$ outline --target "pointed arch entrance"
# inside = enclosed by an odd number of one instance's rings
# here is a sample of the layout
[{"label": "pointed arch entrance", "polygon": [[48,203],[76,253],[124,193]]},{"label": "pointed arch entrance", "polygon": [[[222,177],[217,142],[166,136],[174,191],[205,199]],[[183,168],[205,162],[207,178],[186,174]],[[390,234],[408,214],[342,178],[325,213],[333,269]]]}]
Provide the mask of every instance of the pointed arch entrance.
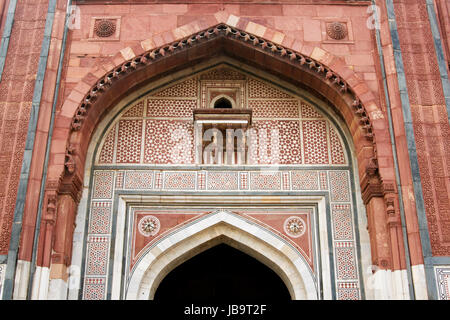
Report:
[{"label": "pointed arch entrance", "polygon": [[289,292],[283,282],[276,273],[257,260],[242,252],[228,245],[222,243],[197,255],[183,263],[170,272],[161,282],[157,289],[153,300],[158,301],[226,301],[230,300],[237,301],[287,301],[291,299]]}]

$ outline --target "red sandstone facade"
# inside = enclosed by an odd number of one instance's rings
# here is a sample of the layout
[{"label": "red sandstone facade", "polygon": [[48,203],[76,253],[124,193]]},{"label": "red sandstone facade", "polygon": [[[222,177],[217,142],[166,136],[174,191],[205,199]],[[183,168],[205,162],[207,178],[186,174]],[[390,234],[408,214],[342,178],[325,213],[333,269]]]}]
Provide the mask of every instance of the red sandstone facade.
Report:
[{"label": "red sandstone facade", "polygon": [[[54,12],[50,12],[51,1],[17,1],[13,23],[8,25],[8,8],[13,5],[7,0],[0,3],[0,34],[11,28],[0,85],[0,249],[5,270],[12,268],[12,274],[4,273],[2,287],[4,299],[67,298],[67,291],[55,294],[51,282],[58,279],[68,281],[68,270],[72,263],[73,239],[89,154],[88,149],[97,126],[113,107],[128,95],[168,75],[223,55],[265,72],[310,92],[327,103],[330,109],[341,118],[351,136],[359,192],[355,195],[364,204],[370,241],[371,264],[379,271],[403,272],[410,284],[405,299],[450,299],[450,293],[440,288],[439,281],[450,282],[450,150],[449,96],[445,97],[448,86],[448,56],[450,52],[450,1],[401,0],[393,1],[396,26],[390,28],[386,1],[308,1],[225,1],[204,3],[200,0],[174,4],[169,1],[72,1],[71,21],[66,24],[66,12],[70,1],[57,0]],[[24,189],[19,188],[30,121],[33,106],[38,106],[32,151]],[[35,268],[49,271],[48,284],[32,290],[37,285]],[[379,11],[379,28],[372,24],[374,3]],[[45,24],[51,19],[53,23],[48,35],[44,34]],[[49,40],[48,53],[42,54],[47,35]],[[21,228],[18,232],[12,227],[15,218]],[[43,82],[40,90],[37,84],[41,73]],[[402,68],[395,52],[401,52]],[[46,291],[34,296],[27,291]]]}]

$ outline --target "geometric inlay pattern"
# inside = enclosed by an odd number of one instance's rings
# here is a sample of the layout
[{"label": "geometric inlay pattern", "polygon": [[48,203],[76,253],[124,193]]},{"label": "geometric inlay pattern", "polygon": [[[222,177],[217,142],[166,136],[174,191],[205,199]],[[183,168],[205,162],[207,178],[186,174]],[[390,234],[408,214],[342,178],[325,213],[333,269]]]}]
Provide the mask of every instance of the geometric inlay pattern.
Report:
[{"label": "geometric inlay pattern", "polygon": [[251,163],[266,164],[302,164],[300,133],[299,121],[279,120],[280,121],[270,120],[253,121],[253,127],[251,137],[251,142],[249,150],[251,158]]},{"label": "geometric inlay pattern", "polygon": [[352,242],[335,242],[335,256],[337,268],[337,280],[348,280],[357,279],[357,271],[355,255],[355,251]]},{"label": "geometric inlay pattern", "polygon": [[84,294],[83,299],[86,300],[103,300],[105,299],[105,295],[106,279],[104,278],[86,278],[84,285]]},{"label": "geometric inlay pattern", "polygon": [[110,171],[96,171],[94,177],[94,181],[93,198],[96,199],[111,199],[112,195],[113,180],[114,172]]},{"label": "geometric inlay pattern", "polygon": [[332,217],[334,236],[336,240],[353,240],[353,228],[351,208],[350,204],[332,204]]},{"label": "geometric inlay pattern", "polygon": [[330,147],[332,164],[345,164],[345,156],[343,148],[341,143],[339,137],[332,126],[329,126],[330,132],[330,142],[331,146]]},{"label": "geometric inlay pattern", "polygon": [[348,183],[348,171],[330,171],[329,174],[331,197],[331,201],[350,201],[350,191]]},{"label": "geometric inlay pattern", "polygon": [[134,106],[128,109],[122,116],[124,118],[139,118],[143,116],[144,106],[144,101],[141,101]]},{"label": "geometric inlay pattern", "polygon": [[144,159],[143,163],[166,164],[191,164],[194,162],[193,155],[193,126],[191,122],[187,121],[161,120],[146,120]]},{"label": "geometric inlay pattern", "polygon": [[160,165],[173,164],[194,164],[194,135],[192,119],[194,108],[211,108],[210,104],[213,98],[224,94],[234,98],[238,108],[251,108],[253,120],[250,129],[248,150],[250,154],[247,164],[266,165],[346,165],[346,154],[342,139],[329,120],[313,106],[267,83],[242,74],[229,68],[216,68],[199,76],[195,76],[163,90],[143,97],[137,103],[123,111],[119,119],[104,135],[96,164],[156,164]]},{"label": "geometric inlay pattern", "polygon": [[152,189],[153,172],[141,171],[127,171],[125,178],[125,189]]},{"label": "geometric inlay pattern", "polygon": [[252,118],[299,118],[298,100],[250,100],[248,103],[249,107],[253,110]]},{"label": "geometric inlay pattern", "polygon": [[328,190],[327,173],[324,171],[320,171],[319,173],[319,177],[320,189],[323,190]]},{"label": "geometric inlay pattern", "polygon": [[326,127],[326,121],[316,120],[317,121],[312,120],[310,121],[302,121],[303,127],[303,136],[304,148],[305,164],[325,164],[329,163],[328,156],[328,147]]},{"label": "geometric inlay pattern", "polygon": [[211,171],[213,172],[209,172],[208,187],[209,190],[237,190],[238,188],[238,173],[236,172],[221,172]]},{"label": "geometric inlay pattern", "polygon": [[245,75],[234,70],[230,68],[222,67],[220,68],[216,68],[212,70],[201,75],[200,78],[202,80],[245,80],[246,76]]},{"label": "geometric inlay pattern", "polygon": [[281,99],[291,99],[294,98],[290,95],[272,86],[270,86],[263,82],[252,78],[250,78],[248,82],[249,90],[249,98],[254,98]]},{"label": "geometric inlay pattern", "polygon": [[197,107],[197,100],[175,99],[147,99],[147,117],[164,117],[187,118],[192,118],[193,113],[193,109]]},{"label": "geometric inlay pattern", "polygon": [[108,164],[106,163],[111,163],[113,162],[114,152],[114,144],[116,132],[116,126],[113,126],[107,135],[102,147],[99,157],[99,163]]},{"label": "geometric inlay pattern", "polygon": [[323,116],[311,106],[307,104],[303,103],[301,105],[301,110],[302,118],[323,118]]},{"label": "geometric inlay pattern", "polygon": [[198,93],[198,80],[195,78],[191,78],[187,80],[165,89],[156,93],[152,94],[152,96],[159,97],[197,97]]},{"label": "geometric inlay pattern", "polygon": [[297,171],[293,171],[292,174],[292,189],[295,190],[318,190],[318,175],[317,171],[305,170],[299,170]]},{"label": "geometric inlay pattern", "polygon": [[255,172],[251,172],[250,178],[251,180],[251,189],[264,190],[280,190],[281,188],[281,173],[279,172],[261,172],[259,173]]},{"label": "geometric inlay pattern", "polygon": [[106,242],[88,242],[88,246],[87,255],[88,258],[86,274],[89,275],[106,275],[108,255],[109,243],[105,241]]},{"label": "geometric inlay pattern", "polygon": [[338,299],[341,300],[358,300],[360,299],[358,285],[356,282],[340,282],[338,285]]},{"label": "geometric inlay pattern", "polygon": [[195,177],[196,173],[194,172],[167,172],[164,177],[165,178],[164,183],[164,188],[167,189],[177,189],[194,190],[195,188]]},{"label": "geometric inlay pattern", "polygon": [[91,216],[89,230],[89,234],[108,234],[110,231],[111,214],[112,202],[98,202],[96,201],[91,203]]},{"label": "geometric inlay pattern", "polygon": [[[215,68],[145,96],[121,113],[110,127],[106,128],[97,155],[97,163],[94,169],[88,220],[88,239],[85,245],[83,299],[106,299],[108,292],[110,252],[114,252],[110,240],[116,227],[112,214],[120,209],[112,199],[116,192],[144,195],[164,194],[164,192],[184,194],[189,193],[203,195],[204,191],[238,196],[279,193],[284,195],[297,194],[327,194],[327,206],[333,251],[335,283],[338,299],[360,299],[359,275],[354,225],[355,209],[352,204],[352,191],[350,187],[350,168],[337,170],[333,169],[335,165],[346,165],[347,156],[343,138],[329,119],[312,105],[295,96],[289,94],[268,82],[255,79],[250,75],[244,75],[230,68]],[[194,166],[194,145],[193,110],[197,108],[210,108],[210,102],[222,94],[232,97],[238,108],[249,108],[253,110],[248,150],[249,165],[255,168],[235,166],[214,168]],[[290,213],[277,222],[281,233],[302,242],[306,237],[300,237],[308,225],[294,213]],[[140,233],[155,237],[167,226],[159,215],[155,217],[144,216],[138,229]],[[449,283],[442,281],[442,289]],[[272,165],[258,168],[257,165]]]},{"label": "geometric inlay pattern", "polygon": [[[228,171],[206,170],[153,170],[146,169],[136,170],[117,170],[116,181],[120,175],[123,182],[114,185],[114,170],[94,170],[94,187],[91,194],[96,194],[97,198],[93,197],[90,206],[88,243],[86,248],[85,277],[91,277],[106,274],[109,258],[109,237],[111,237],[111,219],[113,202],[93,199],[111,199],[114,192],[114,187],[124,190],[161,191],[195,191],[248,192],[256,191],[270,193],[274,191],[300,191],[308,192],[322,190],[330,193],[331,202],[329,205],[336,279],[337,294],[339,299],[358,299],[360,294],[359,281],[353,224],[354,219],[348,180],[349,170],[284,170],[278,171],[256,170],[252,171],[232,170]],[[281,222],[284,231],[287,236],[301,239],[302,227],[307,225],[302,221],[286,219]],[[155,219],[141,228],[141,232],[156,235],[161,225]],[[92,290],[87,287],[83,289],[86,298],[86,290]]]},{"label": "geometric inlay pattern", "polygon": [[117,156],[116,163],[139,163],[140,161],[141,148],[142,134],[142,130],[143,120],[120,120],[119,123],[119,128],[117,148]]}]

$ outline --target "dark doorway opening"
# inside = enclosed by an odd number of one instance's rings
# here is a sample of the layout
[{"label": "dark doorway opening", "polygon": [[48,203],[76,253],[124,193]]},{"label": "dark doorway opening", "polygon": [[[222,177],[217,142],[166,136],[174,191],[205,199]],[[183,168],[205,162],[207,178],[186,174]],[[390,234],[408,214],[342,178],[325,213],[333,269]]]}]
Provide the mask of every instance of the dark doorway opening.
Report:
[{"label": "dark doorway opening", "polygon": [[257,260],[244,253],[225,244],[220,244],[195,256],[174,269],[162,280],[154,296],[155,301],[171,301],[175,300],[182,301],[251,301],[255,300],[264,301],[286,301],[291,299],[289,292],[280,277],[272,270]]},{"label": "dark doorway opening", "polygon": [[214,108],[219,109],[227,109],[232,108],[232,106],[231,102],[227,99],[223,97],[215,101]]}]

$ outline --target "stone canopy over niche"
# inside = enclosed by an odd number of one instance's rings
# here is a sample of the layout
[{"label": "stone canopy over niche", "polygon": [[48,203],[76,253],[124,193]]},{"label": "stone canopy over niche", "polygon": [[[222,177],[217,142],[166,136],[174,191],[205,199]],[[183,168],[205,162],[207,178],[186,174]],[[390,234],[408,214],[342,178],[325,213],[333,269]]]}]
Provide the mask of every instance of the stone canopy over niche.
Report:
[{"label": "stone canopy over niche", "polygon": [[96,161],[97,165],[108,164],[124,165],[131,164],[166,164],[189,165],[195,164],[195,150],[193,114],[194,109],[213,108],[218,97],[224,97],[231,102],[232,108],[252,110],[252,132],[248,140],[252,147],[249,152],[249,160],[246,164],[315,165],[346,165],[348,158],[344,149],[342,139],[330,120],[316,108],[302,99],[268,82],[243,73],[227,66],[220,66],[169,85],[140,99],[124,109],[108,129],[101,143]]}]

